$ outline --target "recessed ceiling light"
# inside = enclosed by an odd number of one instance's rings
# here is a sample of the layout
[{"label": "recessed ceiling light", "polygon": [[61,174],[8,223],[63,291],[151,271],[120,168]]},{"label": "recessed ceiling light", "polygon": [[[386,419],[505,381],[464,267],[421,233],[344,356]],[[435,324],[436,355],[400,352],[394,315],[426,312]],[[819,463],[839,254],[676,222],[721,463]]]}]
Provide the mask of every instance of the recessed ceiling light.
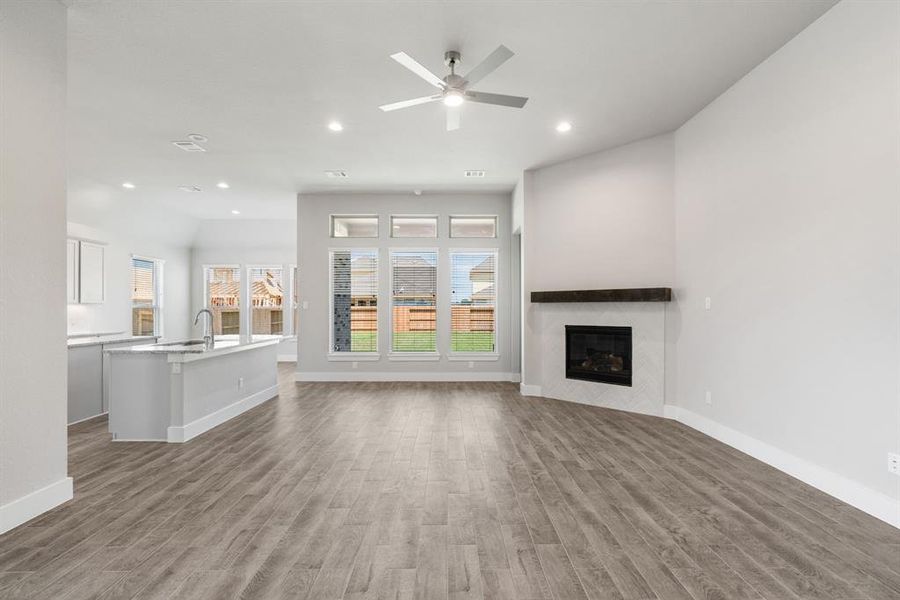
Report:
[{"label": "recessed ceiling light", "polygon": [[341,123],[337,121],[331,121],[328,125],[328,129],[334,132],[339,132],[343,130],[343,127]]},{"label": "recessed ceiling light", "polygon": [[239,210],[233,210],[230,212],[234,215],[238,215],[241,214]]},{"label": "recessed ceiling light", "polygon": [[230,187],[228,183],[223,181],[216,184],[218,188],[223,189],[227,189]]},{"label": "recessed ceiling light", "polygon": [[418,189],[414,190],[413,191],[414,195],[419,196],[423,195],[422,194],[422,190]]},{"label": "recessed ceiling light", "polygon": [[185,140],[181,140],[179,141],[173,141],[172,144],[187,152],[206,152],[206,149],[201,146],[193,141]]},{"label": "recessed ceiling light", "polygon": [[556,131],[560,133],[565,133],[571,131],[572,127],[571,123],[567,121],[563,121],[556,125]]},{"label": "recessed ceiling light", "polygon": [[129,182],[124,182],[123,184],[122,182],[122,187],[128,189],[135,189],[136,186],[133,183]]}]

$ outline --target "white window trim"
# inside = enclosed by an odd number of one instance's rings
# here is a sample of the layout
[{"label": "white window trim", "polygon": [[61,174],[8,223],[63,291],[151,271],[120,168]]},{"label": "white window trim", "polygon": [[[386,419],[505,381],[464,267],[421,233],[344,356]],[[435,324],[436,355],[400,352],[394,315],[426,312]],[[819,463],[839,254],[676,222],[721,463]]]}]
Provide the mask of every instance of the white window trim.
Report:
[{"label": "white window trim", "polygon": [[[282,301],[282,334],[256,334],[257,336],[268,335],[277,335],[282,341],[292,336],[283,334],[287,330],[288,322],[285,300],[289,297],[285,288],[285,264],[271,263],[260,263],[258,264],[244,264],[243,269],[242,278],[246,280],[241,282],[241,291],[242,301],[246,295],[248,308],[246,318],[242,313],[242,329],[245,324],[246,326],[247,335],[252,339],[254,335],[252,331],[253,321],[252,290],[251,269],[277,269],[281,271],[281,276],[282,290],[284,295]],[[243,291],[246,286],[246,293]]]},{"label": "white window trim", "polygon": [[[207,274],[209,269],[220,268],[228,268],[238,270],[241,275],[241,280],[239,288],[239,304],[238,308],[239,316],[239,329],[238,336],[245,336],[247,329],[244,320],[246,311],[245,308],[248,301],[248,292],[249,286],[245,283],[246,277],[242,270],[242,264],[217,263],[201,264],[203,301],[201,306],[205,309],[211,310],[209,303],[209,294],[208,287],[209,283]],[[232,334],[222,334],[225,335],[234,335]]]},{"label": "white window trim", "polygon": [[[440,330],[441,324],[440,312],[438,305],[438,293],[441,271],[440,265],[441,261],[440,248],[415,248],[393,247],[388,249],[389,289],[388,309],[389,315],[388,319],[389,337],[389,360],[440,360],[441,355],[437,348],[437,335]],[[434,352],[408,352],[393,350],[393,266],[391,260],[393,252],[430,252],[436,254],[435,273],[435,336],[436,340]],[[406,359],[402,357],[411,357]]]},{"label": "white window trim", "polygon": [[[500,354],[499,350],[500,342],[500,304],[499,300],[501,291],[500,280],[500,247],[495,247],[474,248],[449,248],[447,258],[450,275],[450,290],[451,296],[450,301],[449,332],[447,361],[488,361],[499,360]],[[483,254],[488,252],[493,252],[495,256],[495,278],[494,283],[495,287],[494,306],[494,351],[481,353],[473,352],[453,352],[452,347],[452,306],[452,277],[453,271],[452,260],[453,254]]]},{"label": "white window trim", "polygon": [[[341,240],[364,239],[376,239],[380,238],[381,226],[381,219],[379,214],[334,213],[329,215],[328,224],[329,229],[328,236],[332,239]],[[374,218],[376,221],[376,231],[374,236],[334,236],[334,218]]]},{"label": "white window trim", "polygon": [[[440,220],[439,215],[431,214],[392,214],[389,218],[389,226],[390,232],[389,237],[393,239],[437,239],[439,235]],[[435,234],[432,236],[394,236],[394,218],[409,218],[413,219],[417,218],[424,219],[435,219]]]},{"label": "white window trim", "polygon": [[[453,239],[498,239],[499,235],[499,228],[500,224],[499,215],[495,214],[453,214],[448,216],[448,238]],[[483,218],[481,219],[492,218],[494,221],[494,236],[453,236],[452,229],[453,219],[459,219],[474,218]]]},{"label": "white window trim", "polygon": [[380,359],[380,352],[354,352],[350,351],[344,352],[334,352],[334,345],[334,306],[333,302],[334,296],[333,257],[335,252],[374,252],[376,257],[376,274],[377,278],[376,297],[376,331],[375,348],[380,348],[381,337],[380,326],[382,311],[382,305],[380,294],[381,279],[380,275],[381,265],[381,253],[378,247],[335,247],[328,250],[328,345],[326,352],[329,361],[376,361]]},{"label": "white window trim", "polygon": [[[164,270],[165,260],[137,254],[131,254],[132,261],[131,265],[133,270],[133,259],[149,261],[154,264],[154,279],[153,283],[154,289],[154,301],[151,306],[154,312],[154,326],[153,337],[163,337],[164,333]],[[134,308],[134,305],[132,300],[132,312]]]}]

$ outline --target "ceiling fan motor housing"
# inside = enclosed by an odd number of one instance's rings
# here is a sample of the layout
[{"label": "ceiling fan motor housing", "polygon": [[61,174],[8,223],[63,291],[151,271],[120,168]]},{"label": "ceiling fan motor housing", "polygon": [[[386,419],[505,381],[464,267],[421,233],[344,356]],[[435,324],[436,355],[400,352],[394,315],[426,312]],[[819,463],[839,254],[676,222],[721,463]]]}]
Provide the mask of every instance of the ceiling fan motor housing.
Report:
[{"label": "ceiling fan motor housing", "polygon": [[457,51],[451,50],[445,52],[444,59],[445,64],[452,69],[453,67],[461,62],[461,54]]}]

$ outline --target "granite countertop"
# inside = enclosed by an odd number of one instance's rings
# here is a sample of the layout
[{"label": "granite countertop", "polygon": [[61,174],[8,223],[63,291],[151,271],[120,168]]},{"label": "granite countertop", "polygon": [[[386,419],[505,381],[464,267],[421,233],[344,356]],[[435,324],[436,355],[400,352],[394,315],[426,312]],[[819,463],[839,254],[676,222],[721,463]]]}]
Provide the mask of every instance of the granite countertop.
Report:
[{"label": "granite countertop", "polygon": [[158,336],[136,336],[128,335],[123,332],[115,333],[85,334],[68,335],[67,345],[69,348],[125,342],[145,343],[155,341]]},{"label": "granite countertop", "polygon": [[278,344],[282,336],[258,336],[251,341],[236,339],[224,339],[216,340],[214,347],[208,350],[202,340],[177,340],[154,344],[147,344],[104,350],[107,354],[148,355],[169,355],[169,362],[186,362],[256,348]]}]

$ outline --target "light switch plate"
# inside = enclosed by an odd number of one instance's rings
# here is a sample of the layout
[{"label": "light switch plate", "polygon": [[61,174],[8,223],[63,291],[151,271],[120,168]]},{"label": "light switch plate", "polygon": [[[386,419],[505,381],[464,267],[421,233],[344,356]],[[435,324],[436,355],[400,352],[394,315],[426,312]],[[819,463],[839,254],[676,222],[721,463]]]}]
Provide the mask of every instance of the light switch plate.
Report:
[{"label": "light switch plate", "polygon": [[888,471],[896,475],[900,475],[900,454],[894,453],[888,453]]}]

